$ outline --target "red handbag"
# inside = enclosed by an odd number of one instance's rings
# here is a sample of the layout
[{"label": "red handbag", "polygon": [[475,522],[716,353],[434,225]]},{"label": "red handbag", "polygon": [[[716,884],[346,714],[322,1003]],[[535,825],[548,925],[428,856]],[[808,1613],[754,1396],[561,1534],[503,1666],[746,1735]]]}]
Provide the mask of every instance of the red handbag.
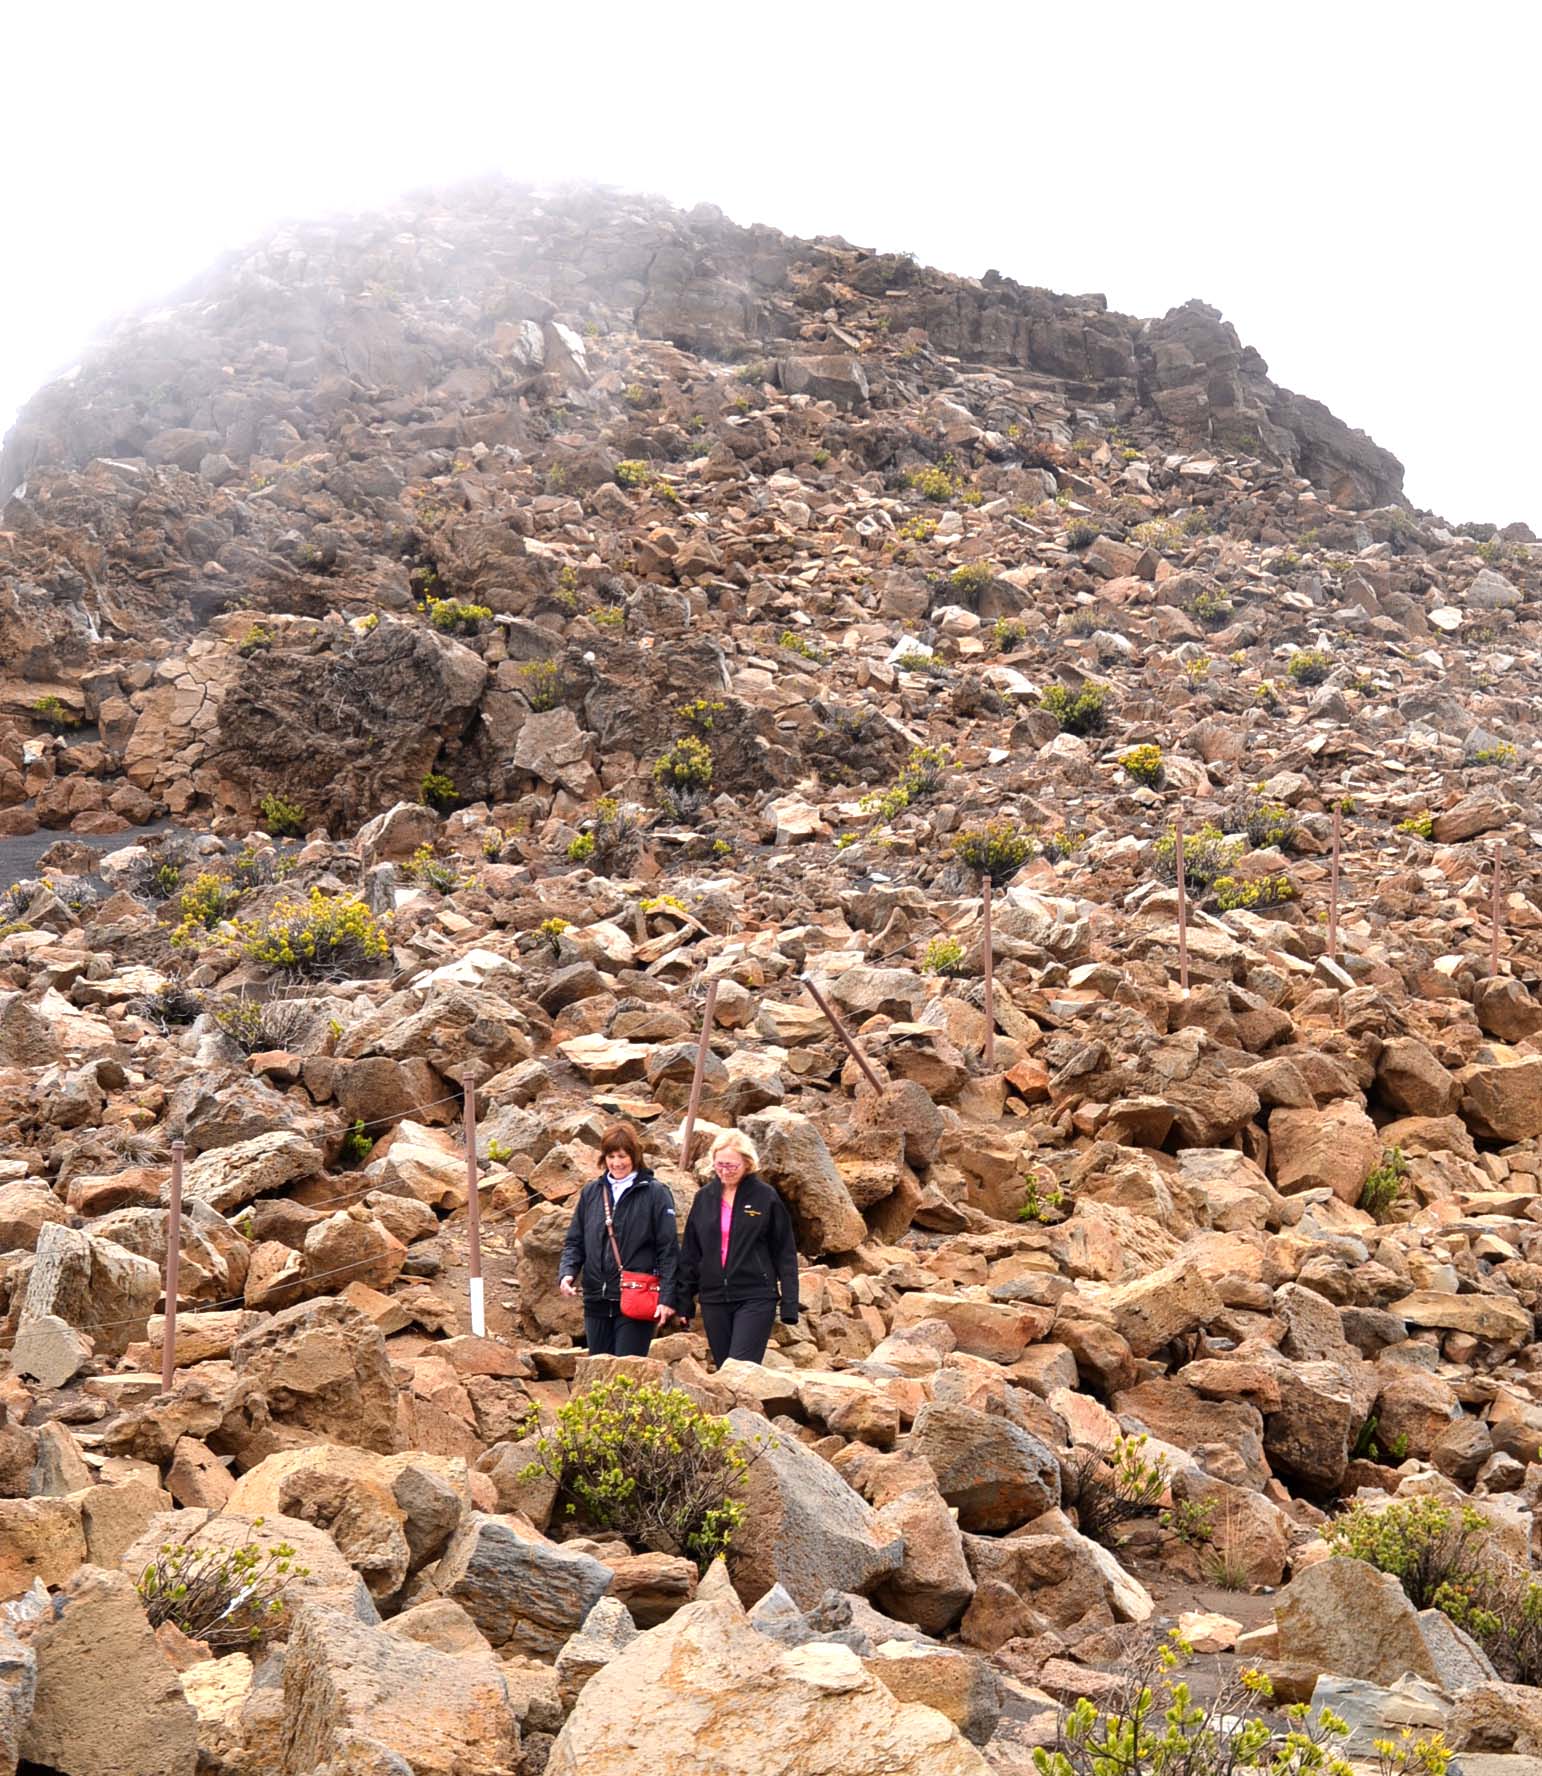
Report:
[{"label": "red handbag", "polygon": [[622,1316],[632,1320],[653,1321],[659,1305],[660,1277],[654,1274],[629,1271],[624,1268],[614,1230],[610,1190],[607,1183],[601,1191],[608,1235],[620,1277],[620,1309]]}]

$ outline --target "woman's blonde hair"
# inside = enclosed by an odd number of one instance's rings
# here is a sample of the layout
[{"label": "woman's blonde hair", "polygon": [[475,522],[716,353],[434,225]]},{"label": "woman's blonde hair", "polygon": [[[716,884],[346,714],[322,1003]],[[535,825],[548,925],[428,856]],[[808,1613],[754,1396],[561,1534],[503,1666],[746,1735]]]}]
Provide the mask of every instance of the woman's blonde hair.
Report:
[{"label": "woman's blonde hair", "polygon": [[714,1160],[719,1153],[726,1150],[737,1151],[744,1157],[748,1171],[757,1172],[759,1165],[759,1155],[752,1141],[743,1133],[733,1128],[719,1132],[711,1144],[708,1155],[709,1161]]}]

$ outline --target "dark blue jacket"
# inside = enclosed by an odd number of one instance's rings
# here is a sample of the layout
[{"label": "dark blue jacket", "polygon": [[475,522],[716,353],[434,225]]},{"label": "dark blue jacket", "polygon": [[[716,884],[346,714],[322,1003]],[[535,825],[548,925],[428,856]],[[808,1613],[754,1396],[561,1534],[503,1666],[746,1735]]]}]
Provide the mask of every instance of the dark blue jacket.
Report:
[{"label": "dark blue jacket", "polygon": [[[615,1236],[625,1270],[659,1275],[660,1301],[663,1306],[677,1308],[679,1244],[675,1203],[671,1192],[645,1165],[612,1208]],[[607,1233],[604,1206],[609,1177],[603,1173],[584,1187],[574,1208],[559,1264],[559,1277],[578,1277],[584,1302],[620,1304],[620,1277]]]},{"label": "dark blue jacket", "polygon": [[678,1311],[690,1318],[697,1297],[710,1304],[736,1305],[780,1300],[780,1318],[793,1325],[799,1317],[798,1258],[791,1216],[779,1193],[753,1172],[740,1179],[734,1198],[726,1266],[722,1261],[721,1230],[722,1190],[716,1179],[699,1190],[689,1212],[682,1246]]}]

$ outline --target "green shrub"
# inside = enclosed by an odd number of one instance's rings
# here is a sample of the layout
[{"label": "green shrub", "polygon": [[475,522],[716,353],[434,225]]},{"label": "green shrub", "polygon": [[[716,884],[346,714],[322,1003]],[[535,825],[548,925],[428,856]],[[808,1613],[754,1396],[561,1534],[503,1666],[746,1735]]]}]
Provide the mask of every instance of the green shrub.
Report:
[{"label": "green shrub", "polygon": [[580,833],[571,840],[566,849],[566,855],[569,861],[578,864],[586,864],[590,862],[595,850],[595,839],[593,833]]},{"label": "green shrub", "polygon": [[938,528],[938,520],[918,515],[899,528],[898,535],[908,541],[927,542],[932,540]]},{"label": "green shrub", "polygon": [[623,398],[628,406],[635,410],[646,408],[652,404],[653,396],[643,384],[633,382],[624,389]]},{"label": "green shrub", "polygon": [[1291,657],[1287,666],[1288,675],[1298,684],[1304,686],[1315,686],[1322,683],[1330,673],[1332,662],[1328,655],[1320,650],[1297,650]]},{"label": "green shrub", "polygon": [[420,801],[425,805],[443,813],[451,808],[457,800],[457,790],[453,779],[447,774],[431,771],[424,775],[420,784]]},{"label": "green shrub", "polygon": [[988,562],[974,562],[957,567],[949,577],[949,584],[953,591],[961,596],[976,597],[993,583],[996,576],[996,569]]},{"label": "green shrub", "polygon": [[652,478],[652,472],[648,463],[639,459],[626,459],[617,463],[614,478],[617,483],[626,489],[635,489],[645,486]]},{"label": "green shrub", "polygon": [[447,633],[474,633],[482,622],[491,620],[493,613],[490,607],[458,600],[434,600],[429,605],[429,619],[434,628]]},{"label": "green shrub", "polygon": [[1213,533],[1215,527],[1209,512],[1203,508],[1195,507],[1184,515],[1180,522],[1182,529],[1186,535],[1194,536]]},{"label": "green shrub", "polygon": [[1204,653],[1191,657],[1184,662],[1184,669],[1191,685],[1198,685],[1208,676],[1212,663],[1211,657]]},{"label": "green shrub", "polygon": [[385,932],[364,903],[352,895],[328,896],[319,887],[311,889],[306,901],[284,900],[257,921],[236,921],[237,942],[246,959],[296,977],[349,978],[354,970],[373,965],[390,955],[390,946]]},{"label": "green shrub", "polygon": [[314,1016],[310,1006],[303,1001],[279,999],[262,1002],[242,997],[221,1006],[213,1013],[220,1032],[245,1056],[278,1050],[299,1050],[309,1030]]},{"label": "green shrub", "polygon": [[698,698],[677,707],[676,714],[684,721],[705,731],[712,731],[716,716],[723,714],[726,706],[721,702]]},{"label": "green shrub", "polygon": [[1093,520],[1083,517],[1075,517],[1068,523],[1066,531],[1067,546],[1074,551],[1080,551],[1089,547],[1101,534],[1099,525]]},{"label": "green shrub", "polygon": [[[1207,1701],[1197,1701],[1190,1685],[1173,1675],[1192,1652],[1175,1632],[1167,1644],[1134,1661],[1116,1698],[1103,1709],[1084,1696],[1062,1715],[1055,1747],[1033,1750],[1036,1776],[1353,1776],[1354,1768],[1338,1748],[1350,1731],[1346,1720],[1324,1707],[1314,1720],[1307,1702],[1286,1706],[1277,1725],[1249,1710],[1272,1703],[1273,1685],[1264,1673],[1248,1668],[1212,1687]],[[1416,1737],[1406,1728],[1399,1740],[1376,1740],[1372,1776],[1444,1776],[1453,1756],[1440,1733]]]},{"label": "green shrub", "polygon": [[1297,833],[1297,822],[1293,813],[1282,803],[1259,800],[1247,808],[1243,820],[1243,828],[1250,846],[1256,849],[1275,848],[1288,851]]},{"label": "green shrub", "polygon": [[1144,1433],[1132,1436],[1116,1435],[1111,1449],[1083,1449],[1076,1452],[1067,1475],[1069,1502],[1075,1507],[1079,1531],[1104,1546],[1113,1546],[1117,1529],[1135,1518],[1154,1514],[1171,1477],[1165,1456],[1146,1456],[1147,1437]]},{"label": "green shrub", "polygon": [[1118,762],[1129,777],[1144,786],[1154,788],[1159,786],[1163,777],[1163,760],[1160,747],[1147,742],[1132,748],[1120,755]]},{"label": "green shrub", "polygon": [[1425,840],[1433,840],[1434,817],[1428,810],[1424,810],[1399,822],[1396,830],[1405,835]]},{"label": "green shrub", "polygon": [[[1383,1459],[1383,1451],[1378,1440],[1379,1416],[1373,1412],[1367,1418],[1357,1434],[1351,1448],[1351,1459],[1379,1462]],[[1408,1441],[1406,1434],[1399,1433],[1387,1439],[1386,1454],[1396,1461],[1407,1459]]]},{"label": "green shrub", "polygon": [[1042,845],[1043,854],[1053,862],[1067,861],[1087,844],[1086,835],[1072,830],[1058,829],[1043,840]]},{"label": "green shrub", "polygon": [[522,690],[533,712],[540,713],[554,709],[560,700],[562,692],[561,672],[558,663],[548,660],[526,662],[518,670]]},{"label": "green shrub", "polygon": [[711,786],[713,771],[713,757],[705,743],[694,736],[687,735],[678,739],[655,760],[651,769],[654,783],[676,813],[681,816],[700,805]]},{"label": "green shrub", "polygon": [[922,497],[933,502],[944,502],[952,497],[956,489],[954,479],[943,468],[933,465],[912,471],[906,476],[907,484]]},{"label": "green shrub", "polygon": [[708,1414],[680,1389],[618,1375],[573,1396],[558,1409],[556,1427],[540,1439],[535,1458],[522,1477],[553,1479],[566,1501],[566,1511],[648,1550],[691,1557],[702,1570],[731,1544],[746,1515],[741,1490],[750,1461],[737,1444],[726,1420]]},{"label": "green shrub", "polygon": [[404,866],[404,874],[417,885],[441,893],[449,893],[465,884],[454,862],[437,857],[432,844],[426,842],[417,847]]},{"label": "green shrub", "polygon": [[975,876],[988,876],[994,886],[1001,886],[1017,872],[1032,854],[1033,842],[1031,836],[1013,823],[1000,821],[961,831],[952,840],[952,850],[956,859]]},{"label": "green shrub", "polygon": [[1471,763],[1480,766],[1490,765],[1509,766],[1514,764],[1517,758],[1517,749],[1511,743],[1499,742],[1495,744],[1478,749],[1471,756]]},{"label": "green shrub", "polygon": [[257,652],[271,649],[274,643],[274,637],[264,626],[253,624],[238,645],[237,651],[240,656],[249,657]]},{"label": "green shrub", "polygon": [[626,611],[622,605],[600,605],[589,612],[589,619],[598,626],[610,628],[623,628],[626,621]]},{"label": "green shrub", "polygon": [[[1186,888],[1192,892],[1205,892],[1221,877],[1227,874],[1243,852],[1246,843],[1241,839],[1228,839],[1213,823],[1206,823],[1196,831],[1185,835],[1183,860]],[[1162,879],[1173,883],[1177,880],[1175,831],[1170,829],[1157,840],[1153,849],[1153,860],[1156,873]]]},{"label": "green shrub", "polygon": [[1288,874],[1281,872],[1246,881],[1225,873],[1214,880],[1213,887],[1221,911],[1258,908],[1282,904],[1295,898],[1297,890]]},{"label": "green shrub", "polygon": [[514,1148],[508,1143],[494,1137],[486,1142],[485,1157],[489,1164],[504,1165],[513,1157]]},{"label": "green shrub", "polygon": [[1233,614],[1232,600],[1222,591],[1204,587],[1192,597],[1189,604],[1189,612],[1202,627],[1213,630],[1223,627]]},{"label": "green shrub", "polygon": [[1184,537],[1181,527],[1172,521],[1164,519],[1149,519],[1136,524],[1128,533],[1128,540],[1135,545],[1158,552],[1172,551],[1181,547]]},{"label": "green shrub", "polygon": [[1046,1191],[1040,1192],[1037,1175],[1030,1175],[1026,1183],[1024,1200],[1016,1211],[1016,1220],[1022,1223],[1051,1224],[1062,1218],[1066,1202],[1066,1194],[1058,1184],[1052,1186]]},{"label": "green shrub", "polygon": [[38,698],[30,706],[30,712],[56,734],[62,734],[81,725],[78,717],[68,710],[56,695],[48,694]]},{"label": "green shrub", "polygon": [[791,629],[785,629],[780,633],[778,645],[785,649],[813,662],[820,664],[825,663],[826,657],[815,641],[811,638]]},{"label": "green shrub", "polygon": [[276,837],[288,837],[299,836],[304,833],[307,814],[303,807],[277,794],[264,795],[259,804],[259,811],[269,833]]},{"label": "green shrub", "polygon": [[1004,653],[1013,651],[1022,646],[1026,638],[1026,629],[1022,623],[1011,619],[998,618],[993,626],[992,639],[996,651]]},{"label": "green shrub", "polygon": [[1470,1506],[1454,1507],[1436,1497],[1394,1500],[1378,1509],[1361,1500],[1324,1527],[1322,1534],[1334,1553],[1361,1560],[1397,1578],[1416,1609],[1444,1607],[1442,1596],[1469,1586],[1480,1571],[1488,1529],[1482,1516]]},{"label": "green shrub", "polygon": [[549,946],[554,955],[560,952],[560,938],[563,933],[571,928],[571,922],[555,915],[543,921],[537,928],[540,936]]},{"label": "green shrub", "polygon": [[496,862],[501,855],[507,837],[501,829],[494,826],[488,826],[481,832],[480,845],[483,858],[490,862]]},{"label": "green shrub", "polygon": [[1214,1540],[1215,1531],[1214,1516],[1216,1505],[1214,1500],[1183,1499],[1175,1501],[1171,1509],[1162,1513],[1159,1520],[1162,1525],[1188,1546],[1197,1548],[1211,1544]]},{"label": "green shrub", "polygon": [[[135,1585],[152,1629],[171,1622],[190,1639],[203,1641],[216,1656],[257,1646],[284,1625],[286,1613],[285,1593],[292,1583],[309,1575],[309,1568],[296,1563],[294,1547],[281,1541],[266,1550],[253,1541],[230,1546],[194,1542],[195,1530],[178,1542],[164,1542]],[[254,1530],[265,1521],[260,1517],[251,1520]]]},{"label": "green shrub", "polygon": [[1043,690],[1039,704],[1055,717],[1062,732],[1083,736],[1104,731],[1107,724],[1107,685],[1089,681],[1078,692],[1063,684],[1054,684]]},{"label": "green shrub", "polygon": [[376,1142],[366,1133],[364,1122],[356,1118],[351,1127],[344,1135],[339,1150],[339,1162],[344,1169],[354,1169],[362,1165],[368,1158]]},{"label": "green shrub", "polygon": [[1408,1175],[1407,1161],[1401,1147],[1395,1146],[1384,1152],[1382,1160],[1367,1176],[1358,1199],[1358,1206],[1380,1221],[1400,1198]]},{"label": "green shrub", "polygon": [[201,936],[231,918],[243,893],[230,879],[211,872],[200,872],[189,886],[180,891],[176,906],[176,925],[170,940],[176,947],[196,947]]},{"label": "green shrub", "polygon": [[964,974],[965,948],[957,939],[938,937],[929,943],[922,961],[922,974],[952,977]]}]

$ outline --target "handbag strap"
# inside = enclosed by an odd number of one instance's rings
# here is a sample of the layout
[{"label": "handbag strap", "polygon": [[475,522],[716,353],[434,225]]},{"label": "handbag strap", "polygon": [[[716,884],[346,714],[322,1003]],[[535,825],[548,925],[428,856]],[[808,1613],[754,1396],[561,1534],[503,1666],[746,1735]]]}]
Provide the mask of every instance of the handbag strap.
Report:
[{"label": "handbag strap", "polygon": [[608,1179],[602,1181],[602,1200],[608,1237],[616,1263],[619,1278],[624,1269],[621,1255],[614,1231],[611,1196]]}]

